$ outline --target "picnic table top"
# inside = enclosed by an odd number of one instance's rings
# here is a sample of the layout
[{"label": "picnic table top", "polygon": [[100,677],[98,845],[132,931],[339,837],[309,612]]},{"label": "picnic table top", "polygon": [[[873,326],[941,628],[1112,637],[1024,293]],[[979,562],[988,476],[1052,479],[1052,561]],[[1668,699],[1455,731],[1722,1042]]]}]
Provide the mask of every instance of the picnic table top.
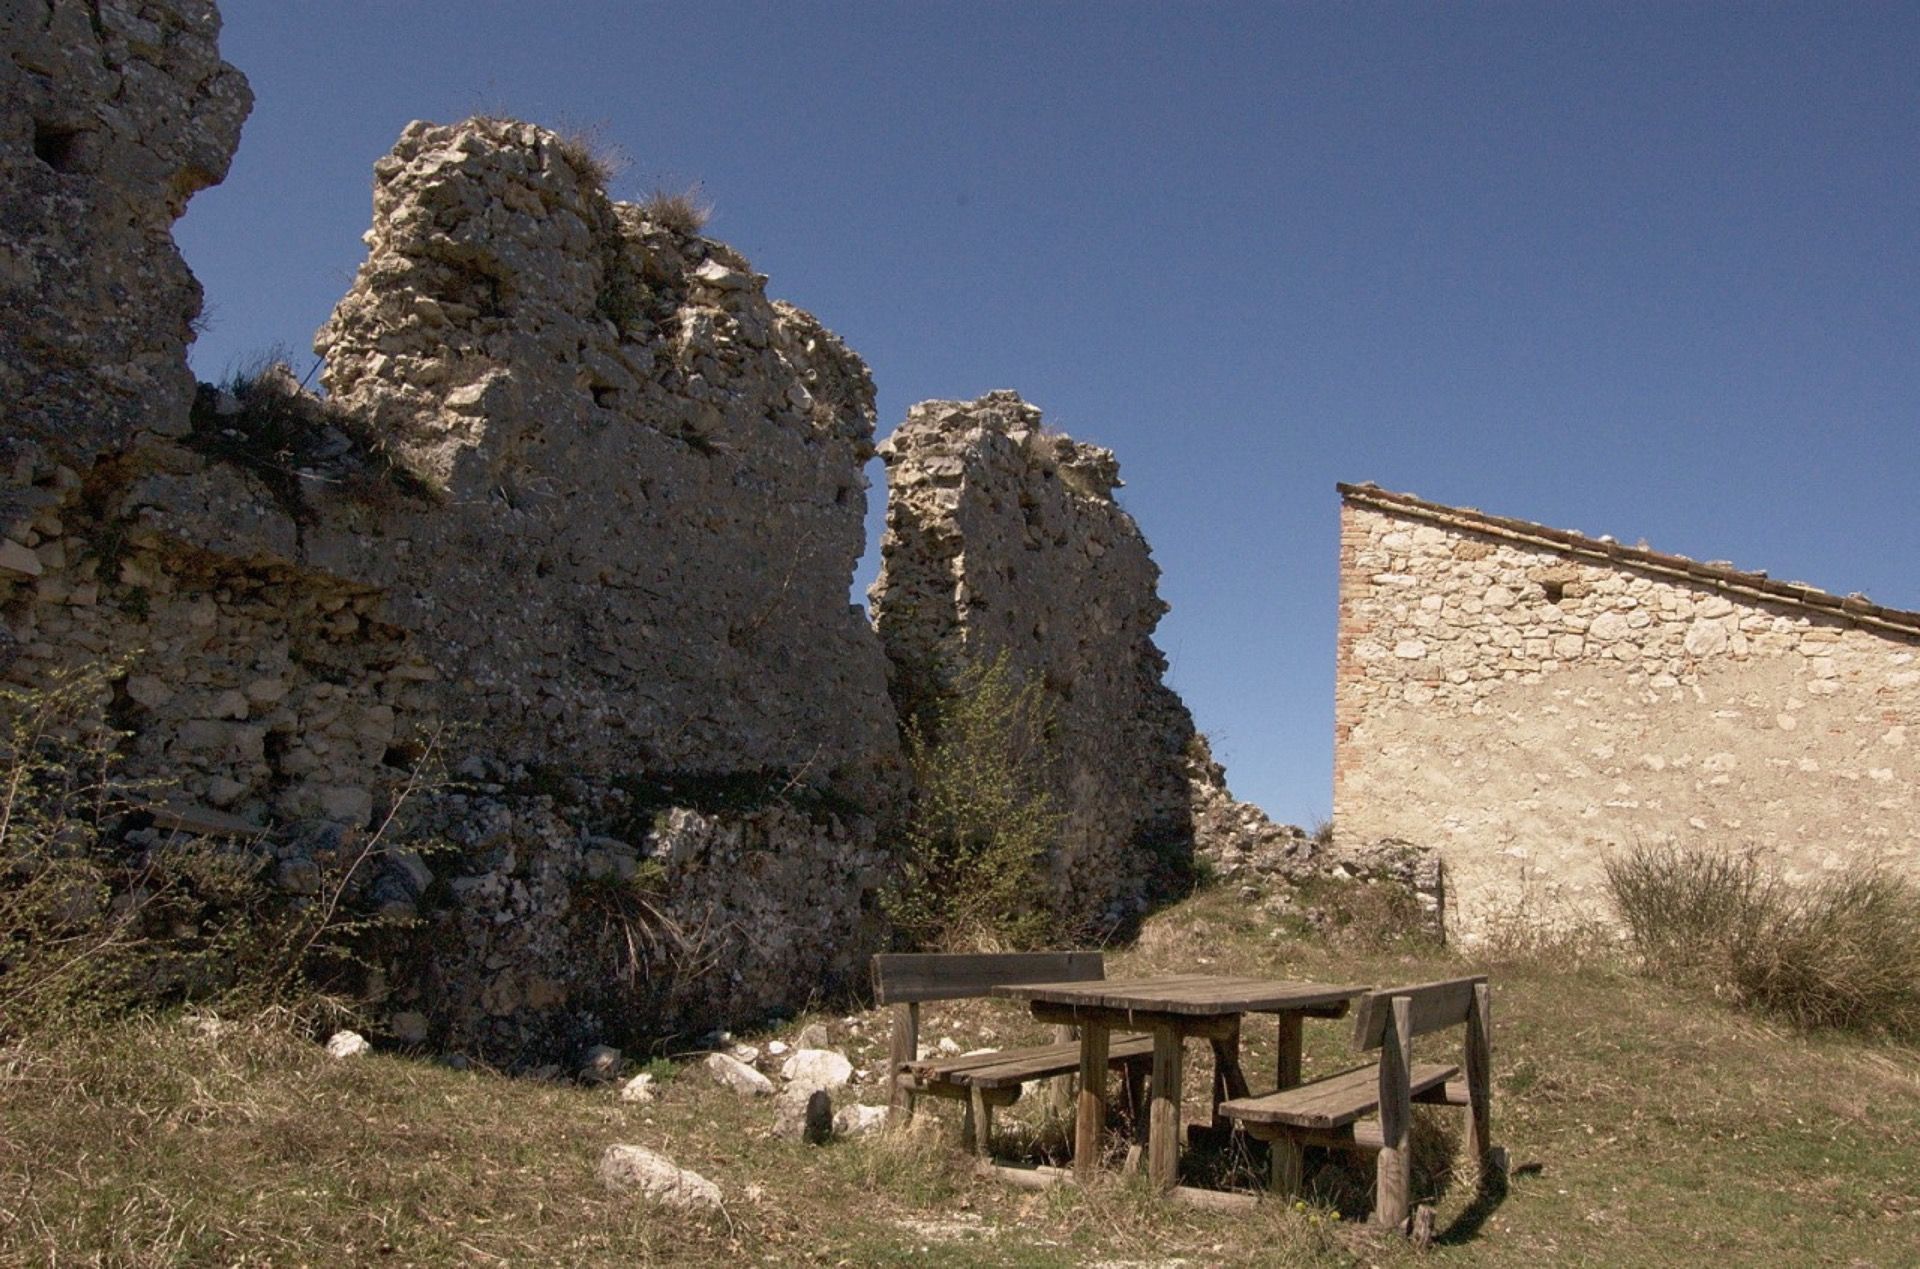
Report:
[{"label": "picnic table top", "polygon": [[1342,1006],[1371,989],[1364,986],[1335,985],[1218,974],[1194,973],[1131,979],[1003,984],[990,987],[991,995],[1059,1006],[1196,1016],[1304,1010]]}]

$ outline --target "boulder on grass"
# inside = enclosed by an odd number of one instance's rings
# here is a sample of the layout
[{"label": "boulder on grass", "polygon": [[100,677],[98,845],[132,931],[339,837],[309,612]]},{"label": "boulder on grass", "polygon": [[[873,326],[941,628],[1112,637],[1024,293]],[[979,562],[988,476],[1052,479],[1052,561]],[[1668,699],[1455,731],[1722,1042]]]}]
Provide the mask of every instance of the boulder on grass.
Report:
[{"label": "boulder on grass", "polygon": [[725,1053],[713,1053],[708,1055],[703,1065],[715,1081],[744,1095],[753,1096],[770,1096],[776,1091],[773,1082],[752,1067]]},{"label": "boulder on grass", "polygon": [[349,1030],[341,1030],[330,1037],[325,1046],[329,1056],[335,1058],[345,1058],[361,1056],[369,1052],[371,1047],[368,1041],[359,1033]]},{"label": "boulder on grass", "polygon": [[792,1085],[813,1089],[842,1087],[851,1081],[854,1069],[853,1064],[844,1054],[834,1050],[803,1048],[788,1056],[780,1068],[780,1075]]},{"label": "boulder on grass", "polygon": [[650,1201],[684,1210],[713,1210],[722,1206],[722,1195],[717,1185],[693,1171],[681,1168],[659,1154],[635,1145],[615,1144],[607,1147],[596,1170],[600,1180],[611,1189],[633,1191]]}]

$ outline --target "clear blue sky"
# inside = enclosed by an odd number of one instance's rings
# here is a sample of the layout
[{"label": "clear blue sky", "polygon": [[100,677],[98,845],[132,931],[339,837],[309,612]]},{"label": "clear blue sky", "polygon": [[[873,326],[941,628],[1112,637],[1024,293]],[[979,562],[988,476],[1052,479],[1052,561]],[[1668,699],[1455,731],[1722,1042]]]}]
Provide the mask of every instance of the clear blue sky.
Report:
[{"label": "clear blue sky", "polygon": [[1173,609],[1158,631],[1180,689],[1241,794],[1298,823],[1329,808],[1338,480],[1361,481],[1751,568],[1920,609],[1920,6],[1864,3],[1414,5],[877,3],[379,3],[225,0],[224,54],[249,75],[259,99],[228,183],[197,196],[177,235],[208,293],[212,326],[194,353],[203,378],[276,342],[303,350],[362,260],[373,164],[409,120],[491,112],[601,130],[631,161],[615,196],[699,181],[716,210],[709,228],[771,275],[770,292],[814,311],[872,365],[884,434],[913,401],[1015,387],[1073,435],[1115,448]]}]

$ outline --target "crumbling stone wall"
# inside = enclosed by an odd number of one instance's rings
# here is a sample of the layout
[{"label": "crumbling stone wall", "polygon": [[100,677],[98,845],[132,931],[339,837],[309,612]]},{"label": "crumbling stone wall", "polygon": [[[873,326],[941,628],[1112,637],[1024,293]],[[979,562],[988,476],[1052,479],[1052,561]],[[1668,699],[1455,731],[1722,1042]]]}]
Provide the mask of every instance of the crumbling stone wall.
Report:
[{"label": "crumbling stone wall", "polygon": [[1395,836],[1437,849],[1445,860],[1455,928],[1470,936],[1494,918],[1602,914],[1602,863],[1610,851],[1638,842],[1755,850],[1790,879],[1879,862],[1920,875],[1920,759],[1920,617],[1733,570],[1379,491],[1343,485],[1340,628],[1336,690],[1335,821],[1340,839]]},{"label": "crumbling stone wall", "polygon": [[1166,607],[1155,591],[1158,573],[1137,525],[1112,497],[1120,477],[1112,452],[1046,430],[1039,410],[1004,390],[970,402],[921,402],[882,446],[890,490],[882,571],[871,592],[876,624],[895,668],[895,690],[906,708],[958,666],[1008,656],[1014,669],[1041,682],[1055,714],[1059,762],[1053,791],[1066,821],[1051,873],[1057,899],[1064,912],[1111,927],[1139,911],[1156,865],[1190,858],[1193,832],[1185,761],[1195,730],[1186,708],[1163,681],[1166,660],[1150,636]]},{"label": "crumbling stone wall", "polygon": [[0,311],[0,435],[10,444],[6,462],[77,470],[103,452],[123,450],[144,433],[184,433],[194,386],[184,355],[201,302],[200,289],[173,244],[170,227],[194,192],[223,179],[252,100],[245,78],[217,55],[218,16],[210,3],[88,3],[83,0],[20,0],[0,7]]},{"label": "crumbling stone wall", "polygon": [[[435,739],[454,780],[412,792],[386,845],[436,838],[451,850],[384,849],[355,881],[357,903],[421,917],[412,950],[368,984],[400,1033],[515,1061],[550,1056],[613,1033],[743,1018],[857,979],[879,935],[880,833],[897,793],[897,735],[879,642],[845,595],[860,547],[874,412],[866,368],[808,314],[765,298],[763,280],[730,248],[607,199],[586,156],[540,128],[501,121],[412,126],[380,167],[368,265],[321,335],[330,400],[274,374],[239,396],[205,389],[190,404],[181,349],[198,297],[164,231],[184,194],[223,168],[246,101],[213,56],[210,5],[142,5],[133,60],[176,59],[171,84],[117,62],[137,111],[112,118],[117,144],[176,156],[110,196],[142,207],[136,235],[79,228],[61,243],[75,311],[108,314],[70,346],[9,325],[5,367],[23,386],[0,431],[12,475],[0,524],[0,673],[28,686],[76,663],[117,667],[99,702],[103,718],[129,733],[123,776],[161,802],[140,842],[174,831],[241,835],[278,859],[268,874],[297,898],[326,882],[312,860],[375,833]],[[104,8],[100,27],[55,5],[53,27],[14,25],[7,35],[114,58],[126,14]],[[92,107],[93,80],[48,77],[30,118],[63,120]],[[86,358],[91,378],[133,385],[123,400],[73,379],[66,364]],[[30,42],[6,73],[59,60]]]}]

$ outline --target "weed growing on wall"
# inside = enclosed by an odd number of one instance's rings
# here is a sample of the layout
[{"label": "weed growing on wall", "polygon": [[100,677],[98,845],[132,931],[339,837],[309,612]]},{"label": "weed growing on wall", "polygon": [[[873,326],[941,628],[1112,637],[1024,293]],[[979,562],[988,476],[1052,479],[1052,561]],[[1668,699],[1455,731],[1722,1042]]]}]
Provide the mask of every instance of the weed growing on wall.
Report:
[{"label": "weed growing on wall", "polygon": [[1037,946],[1047,939],[1050,921],[1044,866],[1062,824],[1046,782],[1054,761],[1050,710],[1038,683],[1015,672],[1004,653],[992,662],[963,669],[950,688],[920,709],[906,727],[906,751],[914,782],[912,810],[903,835],[901,876],[887,898],[887,910],[903,934],[916,945],[936,948]]}]

